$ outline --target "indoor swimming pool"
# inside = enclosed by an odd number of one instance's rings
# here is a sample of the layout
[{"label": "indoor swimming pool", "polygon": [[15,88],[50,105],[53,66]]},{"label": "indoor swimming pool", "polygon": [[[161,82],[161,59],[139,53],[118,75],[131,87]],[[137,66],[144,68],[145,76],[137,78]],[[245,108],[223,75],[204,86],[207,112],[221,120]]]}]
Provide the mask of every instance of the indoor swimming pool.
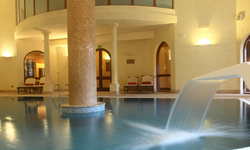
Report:
[{"label": "indoor swimming pool", "polygon": [[176,133],[164,139],[166,125],[170,112],[175,100],[170,98],[98,98],[98,101],[106,102],[105,111],[93,114],[73,115],[62,114],[61,104],[68,103],[68,98],[56,98],[52,99],[49,97],[0,97],[0,150],[7,150],[13,149],[24,150],[117,150],[223,150],[240,149],[246,147],[250,147],[250,105],[237,99],[213,99],[208,109],[200,134],[184,133],[186,132]]}]

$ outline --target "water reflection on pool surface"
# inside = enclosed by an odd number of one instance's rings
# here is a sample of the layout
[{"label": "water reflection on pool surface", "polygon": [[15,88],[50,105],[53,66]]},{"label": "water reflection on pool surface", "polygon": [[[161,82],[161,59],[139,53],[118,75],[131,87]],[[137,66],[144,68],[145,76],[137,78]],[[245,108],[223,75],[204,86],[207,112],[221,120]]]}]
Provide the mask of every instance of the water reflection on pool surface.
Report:
[{"label": "water reflection on pool surface", "polygon": [[214,99],[210,105],[200,134],[181,133],[169,136],[163,141],[166,123],[175,99],[161,98],[99,98],[99,101],[106,102],[105,111],[94,114],[69,116],[63,116],[60,105],[63,103],[68,103],[68,98],[61,99],[57,98],[52,99],[50,98],[38,97],[34,98],[28,97],[11,97],[5,98],[0,98],[0,149],[7,150],[11,149],[26,150],[80,150],[84,149],[89,150],[127,150],[136,149],[140,150],[144,149],[157,150],[175,150],[179,149],[192,150],[220,150],[241,148],[250,146],[249,140],[250,138],[250,106],[236,99]]}]

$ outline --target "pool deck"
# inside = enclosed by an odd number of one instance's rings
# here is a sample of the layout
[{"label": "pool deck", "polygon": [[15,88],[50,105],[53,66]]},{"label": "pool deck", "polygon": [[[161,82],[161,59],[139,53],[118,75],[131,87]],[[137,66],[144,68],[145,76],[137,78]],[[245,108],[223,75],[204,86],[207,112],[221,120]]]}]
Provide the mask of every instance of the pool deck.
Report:
[{"label": "pool deck", "polygon": [[[157,92],[153,93],[155,94],[150,93],[142,94],[135,94],[137,93],[131,94],[121,94],[117,95],[115,94],[111,94],[108,92],[97,92],[97,97],[115,98],[176,98],[178,94],[179,93],[173,93]],[[50,94],[31,94],[27,93],[22,94],[14,93],[0,93],[0,97],[49,97],[52,95]],[[217,99],[224,99],[222,98],[230,99],[241,98],[250,99],[250,94],[215,94],[214,98]],[[53,95],[53,97],[59,97],[59,92],[55,92]],[[68,92],[65,92],[63,96],[64,97],[68,97]]]}]

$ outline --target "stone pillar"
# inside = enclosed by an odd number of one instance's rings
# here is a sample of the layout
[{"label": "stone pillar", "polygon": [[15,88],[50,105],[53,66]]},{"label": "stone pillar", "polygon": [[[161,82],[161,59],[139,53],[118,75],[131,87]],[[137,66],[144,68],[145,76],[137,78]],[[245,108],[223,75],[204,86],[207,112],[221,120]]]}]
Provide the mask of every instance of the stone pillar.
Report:
[{"label": "stone pillar", "polygon": [[116,23],[110,24],[111,28],[112,26],[111,35],[111,40],[112,52],[111,57],[112,73],[112,83],[110,85],[110,93],[115,94],[119,94],[119,85],[117,77],[117,27],[120,26]]},{"label": "stone pillar", "polygon": [[94,109],[88,109],[91,107],[97,107],[101,105],[104,109],[104,103],[98,103],[97,100],[96,72],[96,65],[95,32],[95,0],[68,0],[67,12],[68,20],[68,49],[69,83],[69,104],[62,106],[68,109],[63,109],[63,113],[87,113],[91,112],[100,111],[100,109],[92,108]]},{"label": "stone pillar", "polygon": [[51,84],[50,69],[50,51],[49,36],[50,32],[48,31],[42,31],[42,32],[44,36],[44,52],[45,68],[45,81],[44,90],[43,88],[44,93],[51,93],[53,89],[53,85]]}]

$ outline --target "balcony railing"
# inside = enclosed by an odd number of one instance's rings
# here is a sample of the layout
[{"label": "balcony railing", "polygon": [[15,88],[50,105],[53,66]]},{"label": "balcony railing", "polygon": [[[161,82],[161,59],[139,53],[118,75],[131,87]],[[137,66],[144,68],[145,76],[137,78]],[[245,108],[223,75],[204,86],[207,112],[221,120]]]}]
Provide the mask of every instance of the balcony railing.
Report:
[{"label": "balcony railing", "polygon": [[168,8],[173,8],[173,0],[95,0],[96,6],[101,5],[130,5],[147,6],[161,7]]},{"label": "balcony railing", "polygon": [[[67,0],[16,0],[16,12],[17,16],[16,20],[17,24],[29,17],[39,14],[56,10],[67,9]],[[158,7],[169,8],[173,9],[173,0],[95,0],[96,6],[105,5],[128,5],[147,6]]]}]

